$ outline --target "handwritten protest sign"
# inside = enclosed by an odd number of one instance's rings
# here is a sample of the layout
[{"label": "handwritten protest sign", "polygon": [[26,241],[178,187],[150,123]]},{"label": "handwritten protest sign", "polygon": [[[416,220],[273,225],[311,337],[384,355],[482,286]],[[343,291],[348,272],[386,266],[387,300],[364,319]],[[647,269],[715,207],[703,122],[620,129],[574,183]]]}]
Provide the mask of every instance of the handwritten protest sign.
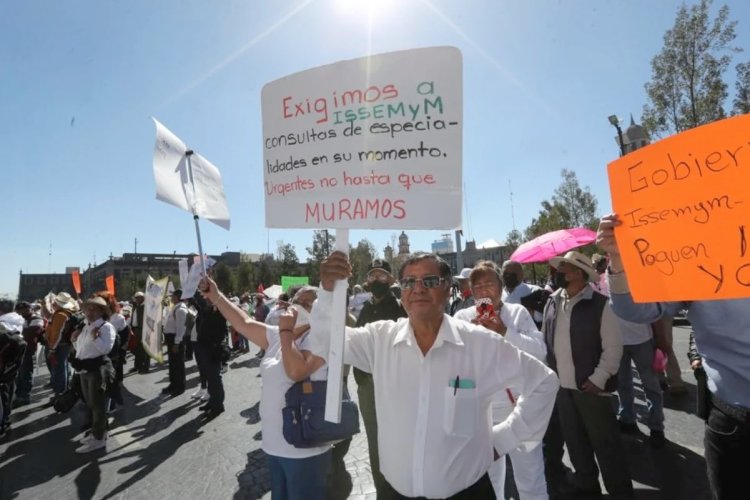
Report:
[{"label": "handwritten protest sign", "polygon": [[161,329],[163,320],[163,313],[162,302],[165,296],[169,277],[154,280],[150,275],[147,278],[146,285],[144,307],[144,317],[142,343],[149,356],[161,363],[163,362]]},{"label": "handwritten protest sign", "polygon": [[[348,229],[451,229],[461,226],[462,93],[462,61],[459,49],[448,47],[433,47],[370,56],[311,69],[282,78],[263,86],[262,95],[265,209],[267,226],[281,228],[337,228],[335,250],[348,252]],[[325,420],[339,422],[341,405],[345,307],[347,282],[339,279],[334,288],[332,309],[342,313],[332,315]]]},{"label": "handwritten protest sign", "polygon": [[280,228],[447,229],[459,227],[461,222],[462,96],[462,59],[458,48],[435,47],[389,53],[341,62],[304,71],[269,83],[262,90],[264,181],[267,226]]},{"label": "handwritten protest sign", "polygon": [[156,140],[154,148],[153,167],[156,184],[156,198],[206,219],[229,231],[230,225],[230,217],[220,172],[212,163],[197,153],[191,153],[191,168],[188,168],[187,146],[173,133],[153,117],[156,128]]},{"label": "handwritten protest sign", "polygon": [[750,233],[750,208],[748,187],[750,183],[750,115],[742,115],[687,131],[631,153],[608,165],[613,207],[624,223],[615,231],[632,295],[637,302],[724,299],[750,296],[750,255],[747,238]]}]

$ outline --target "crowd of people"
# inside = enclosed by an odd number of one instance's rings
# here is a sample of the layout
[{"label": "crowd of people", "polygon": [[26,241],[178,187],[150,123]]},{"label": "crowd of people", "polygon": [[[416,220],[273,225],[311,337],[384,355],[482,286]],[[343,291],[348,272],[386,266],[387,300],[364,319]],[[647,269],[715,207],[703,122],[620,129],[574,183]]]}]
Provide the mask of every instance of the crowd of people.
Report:
[{"label": "crowd of people", "polygon": [[[748,299],[668,304],[635,304],[631,297],[613,231],[619,219],[609,215],[600,222],[598,245],[607,255],[568,252],[550,260],[551,277],[545,287],[526,283],[521,263],[480,261],[454,275],[448,265],[434,254],[415,254],[395,272],[387,261],[374,259],[368,269],[366,283],[355,285],[346,315],[344,388],[351,365],[368,447],[370,467],[378,498],[504,498],[507,455],[521,500],[601,493],[600,480],[612,498],[631,498],[634,492],[622,435],[637,432],[633,373],[638,373],[645,396],[650,447],[665,447],[663,391],[684,392],[682,378],[659,379],[678,363],[671,344],[671,316],[685,309],[692,324],[690,367],[704,371],[711,402],[706,409],[706,463],[713,498],[739,498],[743,451],[747,451],[750,421],[748,392],[744,390],[749,379]],[[169,383],[161,392],[166,397],[180,397],[186,390],[185,359],[195,359],[201,383],[191,397],[201,400],[205,418],[217,418],[224,410],[223,374],[232,349],[246,354],[254,343],[260,360],[262,447],[267,456],[273,499],[329,499],[351,439],[302,448],[289,443],[282,418],[287,390],[300,381],[326,381],[334,281],[350,278],[351,267],[345,254],[334,252],[320,266],[320,287],[294,286],[270,304],[265,296],[226,297],[209,276],[203,278],[196,296],[186,299],[175,289],[164,312],[163,333],[169,367]],[[152,361],[143,343],[144,295],[138,292],[128,304],[105,292],[99,292],[82,301],[63,293],[37,303],[0,301],[0,373],[2,432],[8,430],[11,409],[30,403],[38,354],[46,361],[56,409],[74,394],[85,404],[91,420],[76,453],[107,449],[107,416],[124,404],[121,390],[129,351],[133,353],[133,372],[148,373]],[[566,448],[572,469],[562,462]]]}]

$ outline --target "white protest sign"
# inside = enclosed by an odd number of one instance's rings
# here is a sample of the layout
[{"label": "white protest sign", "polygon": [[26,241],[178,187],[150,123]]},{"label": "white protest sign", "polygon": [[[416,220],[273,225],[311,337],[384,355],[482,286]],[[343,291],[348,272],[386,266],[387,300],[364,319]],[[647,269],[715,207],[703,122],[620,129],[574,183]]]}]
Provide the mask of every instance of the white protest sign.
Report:
[{"label": "white protest sign", "polygon": [[220,172],[216,167],[198,153],[193,153],[190,158],[191,169],[188,168],[187,147],[180,139],[162,124],[154,118],[156,129],[156,140],[154,150],[153,166],[156,185],[156,196],[158,200],[168,203],[206,219],[228,230],[230,229],[230,217]]},{"label": "white protest sign", "polygon": [[[370,56],[311,69],[285,77],[265,85],[262,91],[265,208],[267,227],[288,228],[336,228],[336,250],[348,252],[348,229],[451,229],[461,226],[462,148],[462,58],[459,50],[451,47],[433,47]],[[346,281],[341,279],[334,288],[332,310],[341,312],[332,314],[325,420],[340,422],[343,364]]]},{"label": "white protest sign", "polygon": [[[182,300],[190,299],[194,296],[202,277],[202,269],[200,265],[200,256],[193,256],[193,263],[190,267],[189,272],[187,269],[187,259],[184,259],[185,263],[184,266],[186,275],[184,281],[181,276],[182,293]],[[214,265],[216,261],[210,258],[206,255],[204,259],[207,269]],[[182,259],[178,264],[179,269],[182,277]]]},{"label": "white protest sign", "polygon": [[267,226],[281,228],[413,229],[449,229],[461,226],[462,148],[462,60],[460,50],[450,47],[433,47],[376,55],[315,68],[279,79],[264,86],[262,92],[264,175]]},{"label": "white protest sign", "polygon": [[144,304],[144,316],[142,342],[144,347],[149,355],[160,363],[163,362],[161,332],[163,316],[162,303],[164,297],[167,289],[168,278],[166,277],[155,281],[150,275],[147,277]]},{"label": "white protest sign", "polygon": [[188,275],[188,262],[186,258],[178,260],[178,272],[180,281],[180,285],[183,290],[183,295],[185,291],[184,289],[187,283]]}]

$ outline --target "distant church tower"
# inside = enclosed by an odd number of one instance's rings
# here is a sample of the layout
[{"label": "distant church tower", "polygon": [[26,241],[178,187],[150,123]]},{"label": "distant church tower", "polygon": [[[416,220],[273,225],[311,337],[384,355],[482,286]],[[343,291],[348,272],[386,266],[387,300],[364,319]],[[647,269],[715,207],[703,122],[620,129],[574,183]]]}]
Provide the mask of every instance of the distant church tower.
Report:
[{"label": "distant church tower", "polygon": [[625,133],[624,146],[625,155],[647,145],[650,143],[648,136],[644,127],[635,123],[631,113],[631,123]]},{"label": "distant church tower", "polygon": [[390,263],[393,261],[393,253],[394,249],[389,245],[387,245],[384,249],[384,256],[386,261]]},{"label": "distant church tower", "polygon": [[409,246],[409,240],[407,236],[403,230],[400,236],[399,235],[398,256],[404,256],[409,255],[410,251]]}]

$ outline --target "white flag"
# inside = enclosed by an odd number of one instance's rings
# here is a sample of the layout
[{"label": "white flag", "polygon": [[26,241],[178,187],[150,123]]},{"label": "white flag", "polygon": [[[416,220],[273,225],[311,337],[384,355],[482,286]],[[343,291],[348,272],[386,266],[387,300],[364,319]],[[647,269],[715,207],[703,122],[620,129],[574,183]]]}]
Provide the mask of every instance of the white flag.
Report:
[{"label": "white flag", "polygon": [[156,198],[206,219],[228,230],[230,226],[230,217],[220,172],[213,164],[196,152],[191,156],[192,184],[185,154],[188,150],[185,144],[159,121],[153,118],[156,126],[156,139],[153,164],[156,186]]}]

